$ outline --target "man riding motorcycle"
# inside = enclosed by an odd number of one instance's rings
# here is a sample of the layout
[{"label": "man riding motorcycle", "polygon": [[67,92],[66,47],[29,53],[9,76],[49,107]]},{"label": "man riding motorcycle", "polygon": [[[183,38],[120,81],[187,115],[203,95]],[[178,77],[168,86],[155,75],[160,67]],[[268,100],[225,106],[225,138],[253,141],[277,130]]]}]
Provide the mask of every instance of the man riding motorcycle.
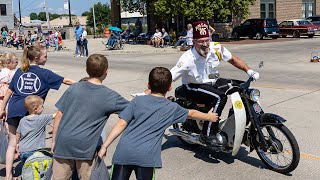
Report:
[{"label": "man riding motorcycle", "polygon": [[[259,77],[259,73],[253,70],[241,59],[233,55],[223,46],[219,43],[214,42],[210,42],[207,21],[198,21],[193,23],[193,43],[194,47],[185,52],[180,58],[177,63],[171,70],[173,81],[177,80],[181,77],[182,79],[183,87],[186,93],[188,99],[199,104],[204,104],[213,107],[214,111],[220,116],[227,101],[227,97],[226,92],[228,88],[221,88],[230,83],[230,80],[219,78],[212,78],[211,75],[218,73],[218,69],[217,68],[221,61],[226,61],[239,69],[244,71],[256,81]],[[200,137],[200,141],[210,146],[222,146],[222,138],[218,131],[218,122],[213,123],[211,122],[204,122],[203,128]]]}]

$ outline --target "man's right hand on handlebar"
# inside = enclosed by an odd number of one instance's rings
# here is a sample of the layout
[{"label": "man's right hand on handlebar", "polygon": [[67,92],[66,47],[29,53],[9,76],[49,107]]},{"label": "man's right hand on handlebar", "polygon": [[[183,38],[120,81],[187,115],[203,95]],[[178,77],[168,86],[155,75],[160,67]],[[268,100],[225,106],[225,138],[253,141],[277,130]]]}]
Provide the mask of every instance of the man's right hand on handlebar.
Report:
[{"label": "man's right hand on handlebar", "polygon": [[250,68],[247,72],[247,75],[248,73],[249,77],[252,77],[254,81],[258,80],[260,75],[259,74],[259,73],[251,69]]}]

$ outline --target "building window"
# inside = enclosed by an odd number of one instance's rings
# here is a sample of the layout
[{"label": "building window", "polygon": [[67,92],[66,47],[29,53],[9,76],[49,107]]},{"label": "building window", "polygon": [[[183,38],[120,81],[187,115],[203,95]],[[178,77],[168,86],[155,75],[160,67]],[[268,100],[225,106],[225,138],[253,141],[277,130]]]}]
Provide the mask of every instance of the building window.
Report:
[{"label": "building window", "polygon": [[314,10],[314,0],[302,0],[302,17],[305,18],[315,15]]},{"label": "building window", "polygon": [[6,16],[7,14],[6,8],[6,4],[0,4],[0,15],[2,16]]},{"label": "building window", "polygon": [[275,18],[275,0],[261,0],[260,7],[260,17],[263,18]]}]

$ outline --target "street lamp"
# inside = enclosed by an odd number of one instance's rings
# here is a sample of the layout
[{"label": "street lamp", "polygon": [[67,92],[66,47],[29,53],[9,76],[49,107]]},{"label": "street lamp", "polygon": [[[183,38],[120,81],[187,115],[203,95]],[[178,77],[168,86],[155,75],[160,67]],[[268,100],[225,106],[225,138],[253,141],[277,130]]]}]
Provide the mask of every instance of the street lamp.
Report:
[{"label": "street lamp", "polygon": [[95,4],[93,2],[93,16],[94,28],[93,26],[94,30],[94,39],[96,35],[96,26],[95,13],[95,6],[94,8]]},{"label": "street lamp", "polygon": [[21,15],[21,5],[20,0],[19,1],[19,12],[20,20],[20,24],[22,24]]},{"label": "street lamp", "polygon": [[69,26],[72,27],[71,14],[70,1],[71,0],[68,0],[68,4],[69,14]]}]

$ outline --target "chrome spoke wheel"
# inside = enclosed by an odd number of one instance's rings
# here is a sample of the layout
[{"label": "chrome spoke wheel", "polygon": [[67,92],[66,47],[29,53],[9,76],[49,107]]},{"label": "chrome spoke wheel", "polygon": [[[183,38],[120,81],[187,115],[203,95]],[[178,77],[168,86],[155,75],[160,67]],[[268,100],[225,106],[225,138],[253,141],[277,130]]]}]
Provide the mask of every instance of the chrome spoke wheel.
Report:
[{"label": "chrome spoke wheel", "polygon": [[[259,156],[264,163],[276,171],[283,173],[287,173],[293,171],[297,166],[299,162],[300,158],[300,153],[298,145],[294,137],[290,131],[286,127],[282,125],[278,126],[271,125],[267,125],[262,127],[261,129],[263,136],[267,143],[267,151],[265,151],[259,146],[256,147],[256,150]],[[257,142],[261,142],[258,136],[256,138]]]}]

